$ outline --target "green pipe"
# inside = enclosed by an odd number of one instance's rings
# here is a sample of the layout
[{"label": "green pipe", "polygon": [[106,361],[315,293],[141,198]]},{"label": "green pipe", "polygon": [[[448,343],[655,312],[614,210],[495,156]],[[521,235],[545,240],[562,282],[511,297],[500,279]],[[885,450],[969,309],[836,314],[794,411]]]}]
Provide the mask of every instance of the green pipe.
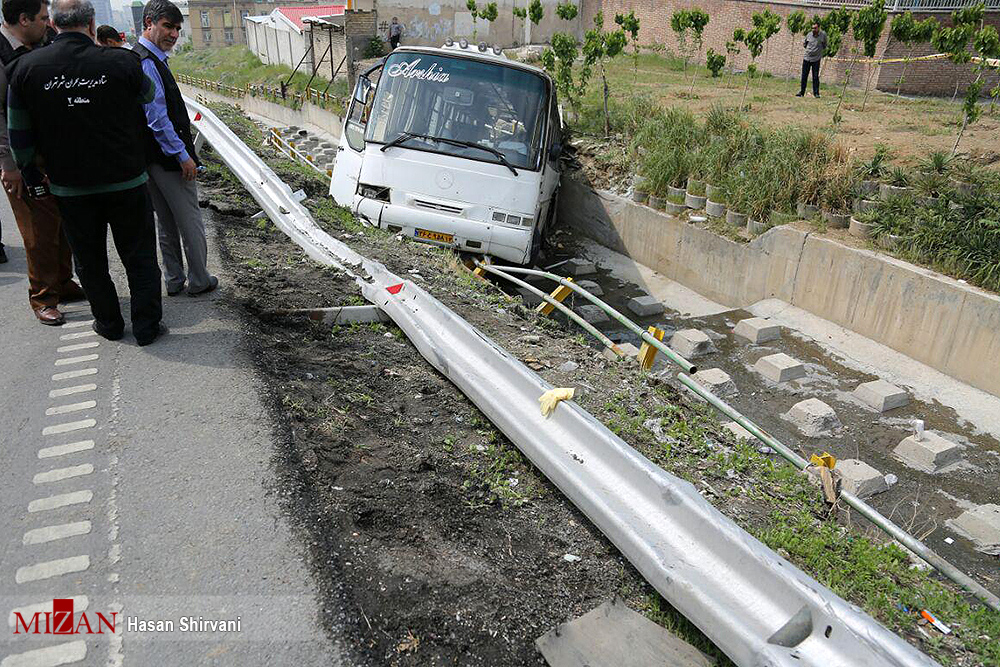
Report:
[{"label": "green pipe", "polygon": [[[518,267],[505,267],[501,270],[505,272],[532,275],[547,278],[567,287],[578,293],[618,322],[639,336],[641,340],[653,346],[686,372],[691,373],[697,372],[697,368],[686,359],[618,311],[583,288],[559,275],[543,271]],[[477,260],[476,266],[487,267]]]},{"label": "green pipe", "polygon": [[[871,522],[932,566],[945,576],[971,593],[994,611],[1000,611],[1000,598],[943,558],[920,541],[902,529],[857,496],[847,491],[841,491],[839,497],[848,505],[856,510]],[[707,401],[714,407],[743,427],[759,440],[770,447],[799,470],[803,470],[809,465],[806,460],[762,429],[725,402],[700,385],[684,373],[679,373],[677,377],[682,384]]]}]

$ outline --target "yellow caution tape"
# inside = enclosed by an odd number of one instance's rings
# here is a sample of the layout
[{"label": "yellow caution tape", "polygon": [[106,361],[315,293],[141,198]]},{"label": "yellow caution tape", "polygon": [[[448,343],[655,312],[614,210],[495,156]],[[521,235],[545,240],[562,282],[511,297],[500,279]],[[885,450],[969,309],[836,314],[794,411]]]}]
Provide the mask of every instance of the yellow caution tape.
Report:
[{"label": "yellow caution tape", "polygon": [[836,464],[836,458],[832,455],[824,451],[821,455],[812,454],[809,462],[818,466],[833,469]]},{"label": "yellow caution tape", "polygon": [[[923,56],[919,56],[910,58],[899,58],[877,59],[860,58],[856,61],[860,64],[884,64],[937,60],[947,58],[949,54],[941,53]],[[850,57],[828,57],[827,60],[846,62],[852,62],[854,59]]]}]

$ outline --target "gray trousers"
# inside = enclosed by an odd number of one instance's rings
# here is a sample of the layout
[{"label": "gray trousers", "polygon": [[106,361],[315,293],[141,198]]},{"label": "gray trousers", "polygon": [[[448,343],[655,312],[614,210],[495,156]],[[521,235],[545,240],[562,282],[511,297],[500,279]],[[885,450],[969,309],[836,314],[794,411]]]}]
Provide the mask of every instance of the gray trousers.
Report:
[{"label": "gray trousers", "polygon": [[[157,164],[150,164],[148,168],[149,178],[149,189],[156,215],[158,236],[164,271],[164,280],[169,291],[180,291],[187,279],[189,291],[201,291],[209,286],[210,276],[207,269],[207,246],[204,223],[198,201],[197,181],[185,181],[180,171],[169,171]],[[185,274],[185,258],[187,263],[187,273]]]}]

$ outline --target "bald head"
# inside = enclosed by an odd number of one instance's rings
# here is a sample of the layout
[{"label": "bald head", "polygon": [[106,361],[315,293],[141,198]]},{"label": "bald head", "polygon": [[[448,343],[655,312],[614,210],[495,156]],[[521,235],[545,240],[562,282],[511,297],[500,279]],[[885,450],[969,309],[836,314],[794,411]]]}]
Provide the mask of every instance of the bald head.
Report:
[{"label": "bald head", "polygon": [[52,21],[58,32],[83,32],[93,35],[95,11],[93,6],[89,0],[53,0],[50,6]]}]

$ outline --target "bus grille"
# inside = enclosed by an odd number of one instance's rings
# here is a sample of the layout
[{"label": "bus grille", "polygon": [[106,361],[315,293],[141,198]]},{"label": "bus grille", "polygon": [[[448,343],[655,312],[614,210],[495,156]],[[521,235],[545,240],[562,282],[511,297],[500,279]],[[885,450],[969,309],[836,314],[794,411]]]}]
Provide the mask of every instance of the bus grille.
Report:
[{"label": "bus grille", "polygon": [[414,199],[413,202],[414,206],[419,208],[456,215],[460,215],[464,212],[464,208],[458,206],[454,206],[426,200]]}]

